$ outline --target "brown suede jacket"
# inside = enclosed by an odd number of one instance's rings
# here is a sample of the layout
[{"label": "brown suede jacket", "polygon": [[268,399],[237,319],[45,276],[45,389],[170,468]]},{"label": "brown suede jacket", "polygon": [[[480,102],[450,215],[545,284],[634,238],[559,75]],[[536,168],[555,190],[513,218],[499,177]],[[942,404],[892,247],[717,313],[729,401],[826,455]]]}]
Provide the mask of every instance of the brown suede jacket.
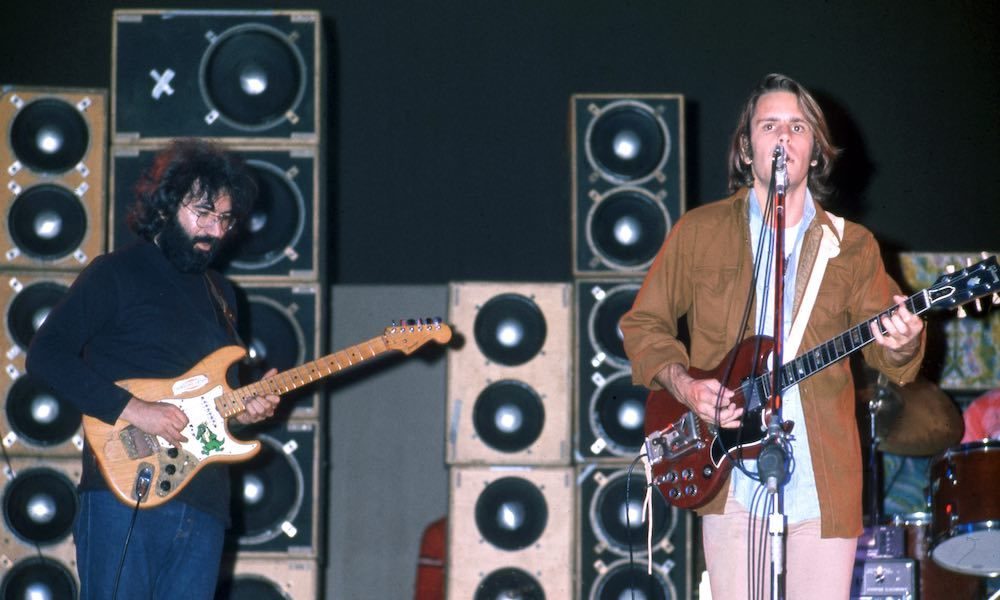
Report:
[{"label": "brown suede jacket", "polygon": [[[716,368],[737,341],[746,298],[751,287],[752,265],[748,218],[749,187],[728,198],[687,212],[675,225],[648,272],[632,309],[620,320],[625,349],[632,366],[634,383],[653,389],[662,388],[653,377],[671,362],[707,370]],[[862,467],[860,442],[855,413],[855,395],[849,360],[844,358],[799,383],[810,445],[821,515],[822,537],[857,537],[862,531]],[[829,261],[797,355],[871,319],[894,304],[892,295],[900,293],[898,285],[886,273],[876,240],[865,227],[846,221],[838,255]],[[834,228],[826,212],[816,203],[816,216],[808,227],[800,253],[793,311],[797,311],[821,241],[823,223]],[[881,347],[873,342],[861,349],[867,363],[900,384],[910,381],[917,375],[924,352],[923,339],[919,353],[903,367],[891,366]],[[718,495],[699,510],[701,514],[721,514],[728,491],[728,481]],[[690,351],[677,339],[679,318],[686,317],[690,338]],[[745,335],[754,335],[752,318]],[[786,364],[794,356],[784,356]]]}]

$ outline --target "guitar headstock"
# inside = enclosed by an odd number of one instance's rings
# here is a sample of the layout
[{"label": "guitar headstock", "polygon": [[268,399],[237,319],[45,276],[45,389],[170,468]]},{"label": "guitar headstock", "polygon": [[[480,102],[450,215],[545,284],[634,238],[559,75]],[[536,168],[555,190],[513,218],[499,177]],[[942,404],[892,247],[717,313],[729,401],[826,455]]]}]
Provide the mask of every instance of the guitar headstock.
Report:
[{"label": "guitar headstock", "polygon": [[403,319],[384,330],[383,338],[390,349],[402,351],[406,354],[411,353],[425,344],[432,341],[441,344],[447,343],[452,338],[452,332],[449,326],[443,323],[441,318],[427,318],[425,319]]},{"label": "guitar headstock", "polygon": [[995,295],[994,303],[1000,303],[1000,296],[995,296],[1000,289],[1000,267],[997,262],[996,255],[986,257],[975,264],[970,265],[960,270],[949,269],[947,273],[939,277],[927,291],[931,304],[936,307],[952,308],[974,301],[991,294]]}]

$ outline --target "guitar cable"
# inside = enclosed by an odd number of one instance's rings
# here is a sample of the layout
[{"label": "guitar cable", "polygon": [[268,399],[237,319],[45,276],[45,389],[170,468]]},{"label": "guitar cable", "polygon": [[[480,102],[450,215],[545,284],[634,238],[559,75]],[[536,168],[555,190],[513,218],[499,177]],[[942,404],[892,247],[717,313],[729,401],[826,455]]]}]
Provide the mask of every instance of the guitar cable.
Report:
[{"label": "guitar cable", "polygon": [[124,568],[124,564],[131,537],[139,511],[141,503],[148,493],[152,478],[152,469],[148,466],[144,466],[138,473],[135,484],[135,491],[136,499],[126,536],[114,583],[112,600],[116,600],[120,582],[120,578]]},{"label": "guitar cable", "polygon": [[[633,548],[631,520],[631,513],[629,507],[631,480],[635,467],[643,458],[647,457],[647,453],[640,453],[629,465],[626,472],[625,496],[624,500],[625,504],[626,536],[626,543],[628,550],[630,589],[630,600],[636,600],[635,593],[637,588],[635,577],[636,566]],[[653,585],[654,578],[650,575],[647,585],[647,598],[655,598]],[[659,488],[647,482],[645,486],[647,493],[651,486],[659,494]],[[648,515],[649,523],[652,528],[653,516],[651,508]],[[647,560],[652,561],[651,551]]]}]

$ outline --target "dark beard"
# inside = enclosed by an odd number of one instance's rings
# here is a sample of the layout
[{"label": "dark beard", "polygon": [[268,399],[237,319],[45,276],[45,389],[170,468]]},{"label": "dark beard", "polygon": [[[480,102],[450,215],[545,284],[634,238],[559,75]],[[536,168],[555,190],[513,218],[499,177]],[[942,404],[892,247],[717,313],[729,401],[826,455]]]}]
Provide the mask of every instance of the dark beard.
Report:
[{"label": "dark beard", "polygon": [[[169,221],[157,238],[157,243],[170,263],[177,269],[184,273],[204,273],[215,257],[219,248],[220,240],[209,236],[190,237],[175,218]],[[193,246],[199,242],[205,242],[211,245],[210,249],[204,253]]]}]

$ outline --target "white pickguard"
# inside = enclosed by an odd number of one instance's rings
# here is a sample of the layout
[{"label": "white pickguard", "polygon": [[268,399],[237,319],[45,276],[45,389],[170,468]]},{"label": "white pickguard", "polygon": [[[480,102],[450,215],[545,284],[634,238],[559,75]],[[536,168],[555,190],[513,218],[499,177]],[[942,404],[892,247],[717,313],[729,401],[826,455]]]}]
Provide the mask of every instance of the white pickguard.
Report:
[{"label": "white pickguard", "polygon": [[[188,424],[182,432],[187,441],[182,443],[182,450],[202,460],[216,455],[235,456],[251,453],[256,445],[240,443],[230,437],[225,427],[224,420],[216,409],[215,400],[224,393],[221,384],[198,396],[179,399],[165,399],[161,401],[178,406],[188,418]],[[165,439],[157,437],[162,448],[172,446]]]}]

